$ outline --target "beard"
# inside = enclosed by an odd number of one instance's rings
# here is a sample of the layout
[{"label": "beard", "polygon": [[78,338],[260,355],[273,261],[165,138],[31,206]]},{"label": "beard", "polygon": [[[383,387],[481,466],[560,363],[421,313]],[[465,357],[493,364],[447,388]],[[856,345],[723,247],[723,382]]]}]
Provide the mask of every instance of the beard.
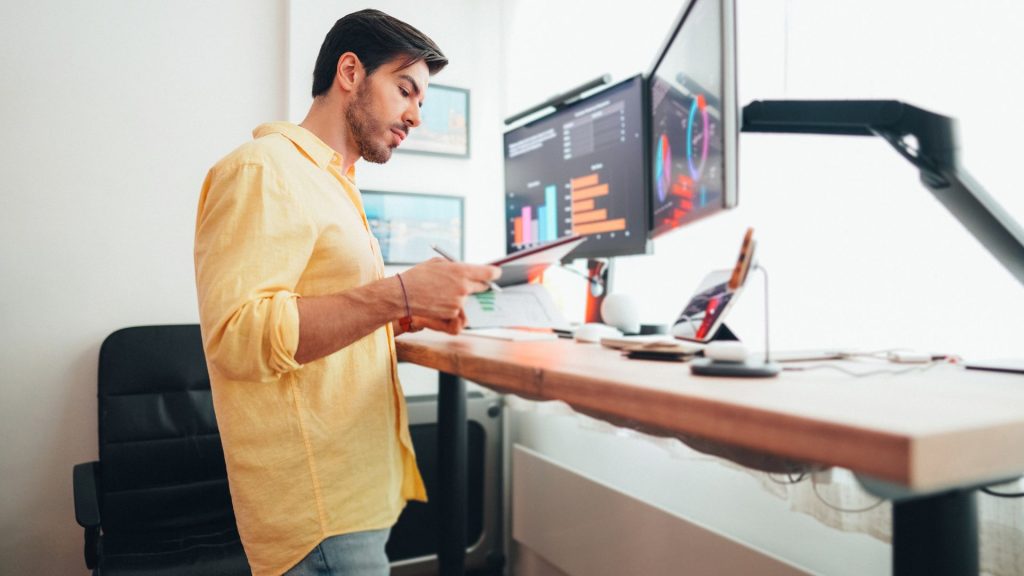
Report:
[{"label": "beard", "polygon": [[[356,95],[351,104],[345,111],[345,116],[361,157],[370,162],[381,164],[385,163],[390,159],[393,149],[388,140],[381,140],[383,134],[390,136],[390,130],[385,130],[384,123],[376,120],[371,112],[369,89],[369,82],[364,82],[358,89]],[[405,126],[397,126],[397,128],[407,133]]]}]

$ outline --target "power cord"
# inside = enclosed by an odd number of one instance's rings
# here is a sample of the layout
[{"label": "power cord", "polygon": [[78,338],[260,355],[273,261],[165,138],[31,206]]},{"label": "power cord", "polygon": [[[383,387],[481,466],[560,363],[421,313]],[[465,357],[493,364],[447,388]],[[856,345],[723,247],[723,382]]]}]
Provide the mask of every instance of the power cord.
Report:
[{"label": "power cord", "polygon": [[990,485],[988,486],[984,486],[979,489],[982,492],[991,496],[1002,498],[1024,498],[1024,492],[1015,492],[1011,493],[1005,492],[1000,492],[992,489],[989,487],[995,485]]},{"label": "power cord", "polygon": [[812,489],[816,497],[826,506],[842,513],[863,513],[878,507],[886,501],[884,498],[879,498],[873,503],[865,507],[852,509],[836,506],[827,501],[820,493],[818,489],[818,484],[812,475],[811,479]]},{"label": "power cord", "polygon": [[807,470],[800,470],[798,475],[794,480],[793,475],[793,471],[787,472],[786,473],[787,480],[778,480],[775,478],[773,473],[765,473],[769,480],[776,484],[787,486],[797,484],[801,482],[807,477]]},{"label": "power cord", "polygon": [[932,361],[925,365],[915,366],[896,370],[888,369],[871,370],[866,372],[861,372],[850,370],[842,366],[831,363],[820,363],[804,366],[786,366],[782,369],[788,371],[807,371],[821,369],[830,369],[838,371],[853,377],[864,377],[873,376],[881,374],[899,375],[917,371],[924,372],[944,362],[942,361]]},{"label": "power cord", "polygon": [[831,503],[823,497],[818,488],[818,483],[812,470],[809,476],[807,470],[801,470],[798,476],[794,480],[792,472],[786,472],[787,481],[780,480],[776,479],[772,473],[765,473],[769,480],[777,484],[786,486],[798,484],[809,477],[815,497],[823,504],[829,508],[842,513],[863,513],[874,509],[883,504],[886,500],[881,498],[867,506],[859,508],[844,508]]},{"label": "power cord", "polygon": [[571,266],[565,264],[561,264],[557,267],[560,269],[571,273],[579,276],[585,279],[589,284],[594,285],[601,285],[601,280],[597,278],[591,278],[589,275],[579,271]]}]

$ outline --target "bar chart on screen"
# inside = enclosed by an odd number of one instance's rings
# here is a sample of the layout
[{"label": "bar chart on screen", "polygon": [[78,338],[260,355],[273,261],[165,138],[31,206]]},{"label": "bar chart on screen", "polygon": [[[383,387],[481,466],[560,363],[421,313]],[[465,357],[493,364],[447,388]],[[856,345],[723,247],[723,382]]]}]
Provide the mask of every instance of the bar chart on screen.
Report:
[{"label": "bar chart on screen", "polygon": [[506,133],[505,200],[506,252],[511,253],[574,235],[586,236],[587,241],[573,257],[583,258],[645,253],[647,249],[647,182],[643,138],[643,82],[639,75]]},{"label": "bar chart on screen", "polygon": [[[586,167],[593,171],[561,183],[530,182],[529,186],[538,190],[530,190],[516,199],[521,201],[510,209],[511,214],[510,231],[513,236],[513,244],[518,247],[529,247],[569,235],[602,236],[628,235],[627,216],[628,207],[619,205],[628,200],[623,194],[616,194],[616,187],[625,187],[625,182],[613,182],[614,175],[604,174],[603,165],[599,163]],[[537,203],[536,199],[543,199],[543,203]]]},{"label": "bar chart on screen", "polygon": [[518,246],[527,246],[546,242],[560,237],[558,226],[559,215],[558,210],[558,184],[548,184],[543,186],[543,195],[544,203],[537,205],[524,204],[519,207],[519,215],[513,218],[514,243]]},{"label": "bar chart on screen", "polygon": [[624,217],[615,217],[619,213],[615,208],[608,205],[609,195],[609,183],[602,183],[598,173],[592,173],[585,176],[574,178],[571,182],[572,214],[572,229],[574,234],[587,235],[626,231],[626,221]]}]

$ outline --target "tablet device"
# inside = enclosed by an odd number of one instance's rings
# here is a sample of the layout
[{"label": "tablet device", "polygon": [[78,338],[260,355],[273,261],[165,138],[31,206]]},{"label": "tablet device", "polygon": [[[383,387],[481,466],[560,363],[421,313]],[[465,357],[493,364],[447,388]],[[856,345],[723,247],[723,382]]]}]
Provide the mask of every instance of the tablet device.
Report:
[{"label": "tablet device", "polygon": [[587,238],[578,234],[555,240],[530,248],[518,251],[488,264],[502,268],[502,276],[495,282],[502,287],[526,283],[550,266],[560,261]]},{"label": "tablet device", "polygon": [[707,343],[714,337],[725,317],[743,289],[742,285],[731,291],[729,287],[729,282],[734,270],[714,270],[702,280],[695,293],[679,315],[672,328],[672,333],[676,338],[696,342]]},{"label": "tablet device", "polygon": [[750,270],[754,264],[754,258],[756,246],[756,242],[753,237],[753,228],[748,228],[745,234],[741,247],[737,262],[734,268],[728,284],[729,290],[734,291],[743,286]]}]

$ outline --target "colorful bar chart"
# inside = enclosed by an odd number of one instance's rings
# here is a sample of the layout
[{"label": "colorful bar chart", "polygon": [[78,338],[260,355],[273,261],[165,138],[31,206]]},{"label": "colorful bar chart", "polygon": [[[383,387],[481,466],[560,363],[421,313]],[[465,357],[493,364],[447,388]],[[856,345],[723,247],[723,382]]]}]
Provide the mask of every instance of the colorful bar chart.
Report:
[{"label": "colorful bar chart", "polygon": [[557,193],[557,187],[554,185],[550,185],[545,188],[545,218],[541,220],[546,223],[545,230],[542,241],[556,240],[559,236],[557,229],[557,203],[556,199]]},{"label": "colorful bar chart", "polygon": [[522,207],[521,216],[523,223],[523,244],[529,244],[533,242],[533,231],[534,229],[532,215],[532,206],[527,205]]},{"label": "colorful bar chart", "polygon": [[571,186],[573,233],[583,235],[596,234],[626,230],[626,218],[609,219],[607,209],[598,207],[598,202],[607,197],[610,193],[609,184],[601,183],[599,174],[593,173],[585,176],[571,179]]},{"label": "colorful bar chart", "polygon": [[525,205],[520,210],[520,215],[513,219],[514,235],[514,244],[521,246],[547,242],[558,238],[558,223],[557,186],[552,184],[544,187],[544,204],[537,206]]}]

